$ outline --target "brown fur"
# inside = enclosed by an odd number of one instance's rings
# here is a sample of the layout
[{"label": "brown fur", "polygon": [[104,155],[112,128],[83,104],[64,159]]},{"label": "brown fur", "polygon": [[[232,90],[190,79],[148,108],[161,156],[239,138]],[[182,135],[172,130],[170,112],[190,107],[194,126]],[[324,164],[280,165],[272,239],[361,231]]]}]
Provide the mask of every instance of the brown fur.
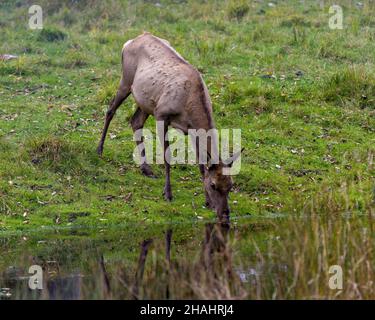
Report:
[{"label": "brown fur", "polygon": [[[153,115],[158,121],[164,121],[164,128],[158,128],[160,138],[164,145],[164,150],[168,150],[169,142],[164,139],[169,125],[187,134],[189,129],[200,129],[209,130],[215,128],[212,112],[212,106],[207,88],[199,72],[185,60],[170,46],[168,41],[154,36],[149,33],[145,33],[127,42],[124,46],[122,52],[122,65],[123,71],[118,91],[108,110],[101,140],[98,149],[98,154],[102,154],[104,142],[109,125],[117,109],[126,98],[132,93],[138,107],[131,120],[131,125],[134,131],[141,129],[149,115]],[[222,175],[223,164],[221,160],[219,164],[206,167],[201,164],[200,168],[204,181],[207,206],[215,208],[219,217],[229,217],[228,195],[232,182],[231,177]],[[170,180],[170,166],[167,161],[169,154],[165,152],[165,161],[166,177],[164,193],[166,199],[171,201],[172,195]],[[142,142],[137,142],[141,155],[144,159],[141,169],[146,176],[153,176],[152,171],[145,158]],[[218,154],[217,145],[209,140],[206,150],[209,155]]]}]

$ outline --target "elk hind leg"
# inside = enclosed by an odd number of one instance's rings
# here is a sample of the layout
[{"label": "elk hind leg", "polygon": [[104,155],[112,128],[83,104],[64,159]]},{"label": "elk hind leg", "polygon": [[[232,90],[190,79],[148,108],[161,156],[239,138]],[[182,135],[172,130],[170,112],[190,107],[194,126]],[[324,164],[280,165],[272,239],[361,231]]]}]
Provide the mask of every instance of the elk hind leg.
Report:
[{"label": "elk hind leg", "polygon": [[122,83],[124,82],[121,80],[120,86],[117,92],[115,97],[111,100],[106,116],[105,122],[101,138],[97,150],[98,155],[101,156],[103,152],[103,149],[105,140],[109,126],[118,108],[122,103],[130,94],[131,93],[130,88],[125,87]]}]

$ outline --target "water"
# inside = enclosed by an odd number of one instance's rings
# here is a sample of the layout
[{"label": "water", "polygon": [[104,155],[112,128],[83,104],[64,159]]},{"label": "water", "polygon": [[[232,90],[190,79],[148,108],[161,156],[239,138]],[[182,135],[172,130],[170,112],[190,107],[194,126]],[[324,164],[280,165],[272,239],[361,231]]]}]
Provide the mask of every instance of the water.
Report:
[{"label": "water", "polygon": [[[204,250],[213,251],[208,254],[213,256],[217,250],[224,250],[226,246],[230,247],[230,238],[240,232],[244,233],[254,222],[230,229],[226,226],[199,223],[188,225],[159,226],[151,227],[140,225],[102,229],[86,228],[39,230],[34,230],[26,234],[14,234],[2,238],[0,244],[2,255],[0,259],[0,299],[57,299],[138,298],[133,296],[133,288],[141,269],[145,268],[143,277],[154,277],[153,273],[157,270],[173,263],[177,265],[184,265],[186,258],[197,261]],[[40,266],[43,274],[42,281],[43,289],[31,289],[29,283],[31,277],[36,273],[28,271],[31,266]],[[145,240],[151,240],[145,260],[144,266],[140,265],[139,260],[143,253]],[[211,239],[210,248],[205,249],[211,235],[216,234],[215,227],[221,239]],[[161,274],[160,279],[161,283],[166,280],[166,274]],[[158,280],[153,278],[153,283]],[[238,271],[234,273],[239,276]]]},{"label": "water", "polygon": [[[277,299],[336,298],[371,298],[375,297],[374,278],[374,257],[371,253],[375,243],[372,220],[371,216],[324,215],[287,218],[281,216],[233,221],[231,226],[209,223],[174,224],[158,225],[135,224],[104,228],[82,227],[34,230],[28,233],[0,234],[0,299],[61,299],[65,300],[88,299]],[[328,288],[329,266],[341,264],[345,267],[343,271],[346,285],[341,293]],[[43,275],[38,277],[37,267]]]}]

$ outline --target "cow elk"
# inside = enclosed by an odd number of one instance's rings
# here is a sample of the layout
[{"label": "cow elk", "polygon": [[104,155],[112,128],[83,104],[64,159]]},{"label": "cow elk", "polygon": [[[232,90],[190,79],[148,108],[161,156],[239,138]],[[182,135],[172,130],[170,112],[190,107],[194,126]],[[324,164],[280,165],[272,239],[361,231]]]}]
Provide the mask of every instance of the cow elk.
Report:
[{"label": "cow elk", "polygon": [[[97,150],[98,154],[102,155],[105,138],[111,121],[117,109],[128,96],[132,94],[138,107],[131,119],[131,126],[134,132],[142,129],[148,117],[152,114],[159,124],[157,130],[164,151],[165,175],[164,197],[169,201],[173,200],[170,179],[170,162],[169,143],[167,133],[169,126],[180,130],[187,136],[189,129],[201,129],[208,131],[215,128],[211,102],[207,88],[199,72],[175,51],[167,41],[146,32],[136,38],[125,43],[122,50],[122,75],[117,93],[111,102],[107,112],[102,136]],[[199,167],[203,178],[206,200],[206,206],[215,210],[220,220],[229,221],[228,195],[233,185],[231,176],[223,173],[224,168],[230,167],[240,155],[240,151],[225,161],[218,156],[217,140],[206,136],[204,155],[206,162],[199,162]],[[138,149],[143,160],[140,169],[145,176],[153,176],[151,168],[147,162],[143,140],[136,141]],[[195,140],[194,145],[198,159],[202,159],[199,154],[199,137]]]}]

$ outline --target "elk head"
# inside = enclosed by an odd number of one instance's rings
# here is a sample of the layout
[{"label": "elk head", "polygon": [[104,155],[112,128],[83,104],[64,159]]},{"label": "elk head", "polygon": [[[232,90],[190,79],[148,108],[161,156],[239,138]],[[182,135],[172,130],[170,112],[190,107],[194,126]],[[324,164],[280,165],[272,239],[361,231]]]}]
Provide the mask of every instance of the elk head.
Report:
[{"label": "elk head", "polygon": [[228,203],[228,199],[229,193],[233,186],[233,181],[231,176],[223,173],[225,168],[230,168],[237,159],[241,154],[244,149],[236,153],[231,157],[225,161],[220,160],[218,164],[212,164],[208,163],[207,167],[205,168],[204,183],[206,199],[206,206],[210,208],[215,210],[220,221],[224,223],[229,223],[229,219],[230,209]]}]

